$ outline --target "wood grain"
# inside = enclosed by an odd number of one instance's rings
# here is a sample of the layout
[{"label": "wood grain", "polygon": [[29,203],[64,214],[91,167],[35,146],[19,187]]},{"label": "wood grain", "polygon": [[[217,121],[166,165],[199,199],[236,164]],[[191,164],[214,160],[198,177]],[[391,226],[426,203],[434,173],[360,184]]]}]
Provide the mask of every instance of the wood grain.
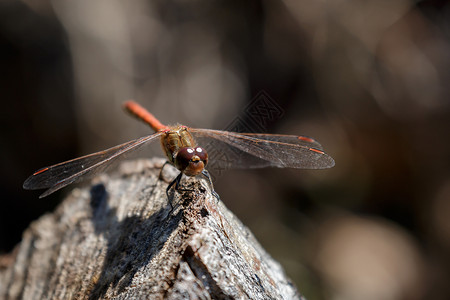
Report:
[{"label": "wood grain", "polygon": [[[258,243],[250,231],[219,201],[213,197],[206,181],[194,178],[186,178],[182,180],[184,191],[173,193],[173,203],[177,204],[172,212],[166,196],[167,181],[159,179],[160,169],[164,161],[160,159],[128,161],[121,164],[117,171],[94,179],[87,187],[74,189],[53,213],[45,215],[31,225],[24,233],[21,243],[0,271],[0,298],[9,299],[303,299],[286,276],[280,265],[271,258]],[[177,174],[167,166],[162,174],[170,178]]]}]

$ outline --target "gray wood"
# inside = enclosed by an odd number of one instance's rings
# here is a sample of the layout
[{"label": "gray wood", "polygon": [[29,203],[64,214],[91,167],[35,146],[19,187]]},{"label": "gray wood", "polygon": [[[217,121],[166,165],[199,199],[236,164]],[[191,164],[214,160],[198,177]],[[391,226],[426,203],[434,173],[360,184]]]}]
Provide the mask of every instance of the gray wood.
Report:
[{"label": "gray wood", "polygon": [[[108,175],[103,174],[92,181],[91,185],[84,188],[75,188],[53,213],[45,215],[31,225],[24,233],[22,241],[8,265],[0,270],[0,298],[5,299],[170,299],[303,299],[283,272],[281,266],[270,257],[257,242],[251,232],[219,201],[212,196],[206,180],[183,178],[182,185],[185,191],[174,193],[173,203],[177,203],[172,213],[165,193],[168,180],[159,179],[160,169],[164,161],[160,159],[139,160],[122,163],[118,170]],[[166,166],[162,175],[169,178],[177,175],[174,169]]]}]

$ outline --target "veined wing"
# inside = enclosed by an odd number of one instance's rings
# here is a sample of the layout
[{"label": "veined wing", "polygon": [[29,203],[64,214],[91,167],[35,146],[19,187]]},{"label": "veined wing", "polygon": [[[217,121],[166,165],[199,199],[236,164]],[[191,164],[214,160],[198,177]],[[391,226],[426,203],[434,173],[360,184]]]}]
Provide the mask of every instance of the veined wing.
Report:
[{"label": "veined wing", "polygon": [[311,137],[301,136],[290,135],[278,134],[272,134],[250,133],[237,133],[239,134],[255,138],[271,141],[297,145],[302,146],[309,148],[313,148],[317,150],[323,150],[323,146]]},{"label": "veined wing", "polygon": [[256,134],[250,133],[239,133],[216,130],[190,128],[190,130],[194,135],[197,140],[203,142],[202,146],[207,150],[211,158],[207,165],[218,169],[241,168],[282,167],[290,168],[321,169],[333,167],[335,163],[333,159],[323,151],[321,145],[311,138],[288,135]]},{"label": "veined wing", "polygon": [[95,153],[71,160],[40,169],[26,179],[22,188],[31,190],[38,189],[49,188],[39,197],[42,198],[72,183],[88,176],[92,176],[104,170],[113,163],[124,157],[124,154],[136,149],[145,144],[158,138],[163,133],[159,132],[148,136],[139,138],[103,151]]}]

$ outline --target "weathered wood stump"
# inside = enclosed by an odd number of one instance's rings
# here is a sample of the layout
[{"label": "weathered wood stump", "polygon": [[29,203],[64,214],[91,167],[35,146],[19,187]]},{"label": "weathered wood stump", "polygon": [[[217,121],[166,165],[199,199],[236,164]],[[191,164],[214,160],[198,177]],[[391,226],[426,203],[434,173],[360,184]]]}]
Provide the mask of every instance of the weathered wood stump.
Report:
[{"label": "weathered wood stump", "polygon": [[173,203],[177,203],[172,212],[166,196],[167,182],[159,178],[160,169],[164,161],[160,159],[133,161],[122,163],[116,172],[96,178],[91,187],[74,189],[53,213],[42,217],[28,228],[9,265],[0,270],[0,298],[7,299],[235,299],[303,299],[278,265],[261,247],[247,228],[219,201],[213,197],[206,181],[192,178],[182,180],[184,191],[173,192]]}]

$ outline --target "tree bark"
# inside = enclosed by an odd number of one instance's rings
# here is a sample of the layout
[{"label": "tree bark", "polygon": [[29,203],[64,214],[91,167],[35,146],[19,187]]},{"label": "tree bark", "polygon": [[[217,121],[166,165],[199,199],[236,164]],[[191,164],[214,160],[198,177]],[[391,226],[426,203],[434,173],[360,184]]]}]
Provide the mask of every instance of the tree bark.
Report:
[{"label": "tree bark", "polygon": [[[170,193],[174,207],[172,211],[166,195],[167,182],[159,178],[162,159],[139,160],[122,163],[117,171],[94,179],[89,187],[74,189],[53,213],[43,216],[25,231],[22,242],[9,258],[9,264],[0,270],[0,298],[7,299],[236,299],[303,299],[281,268],[262,248],[248,229],[219,201],[212,195],[208,182],[197,178],[183,178],[181,189]],[[172,167],[165,167],[162,175],[172,178],[175,173]],[[1,261],[8,261],[5,256]]]}]

